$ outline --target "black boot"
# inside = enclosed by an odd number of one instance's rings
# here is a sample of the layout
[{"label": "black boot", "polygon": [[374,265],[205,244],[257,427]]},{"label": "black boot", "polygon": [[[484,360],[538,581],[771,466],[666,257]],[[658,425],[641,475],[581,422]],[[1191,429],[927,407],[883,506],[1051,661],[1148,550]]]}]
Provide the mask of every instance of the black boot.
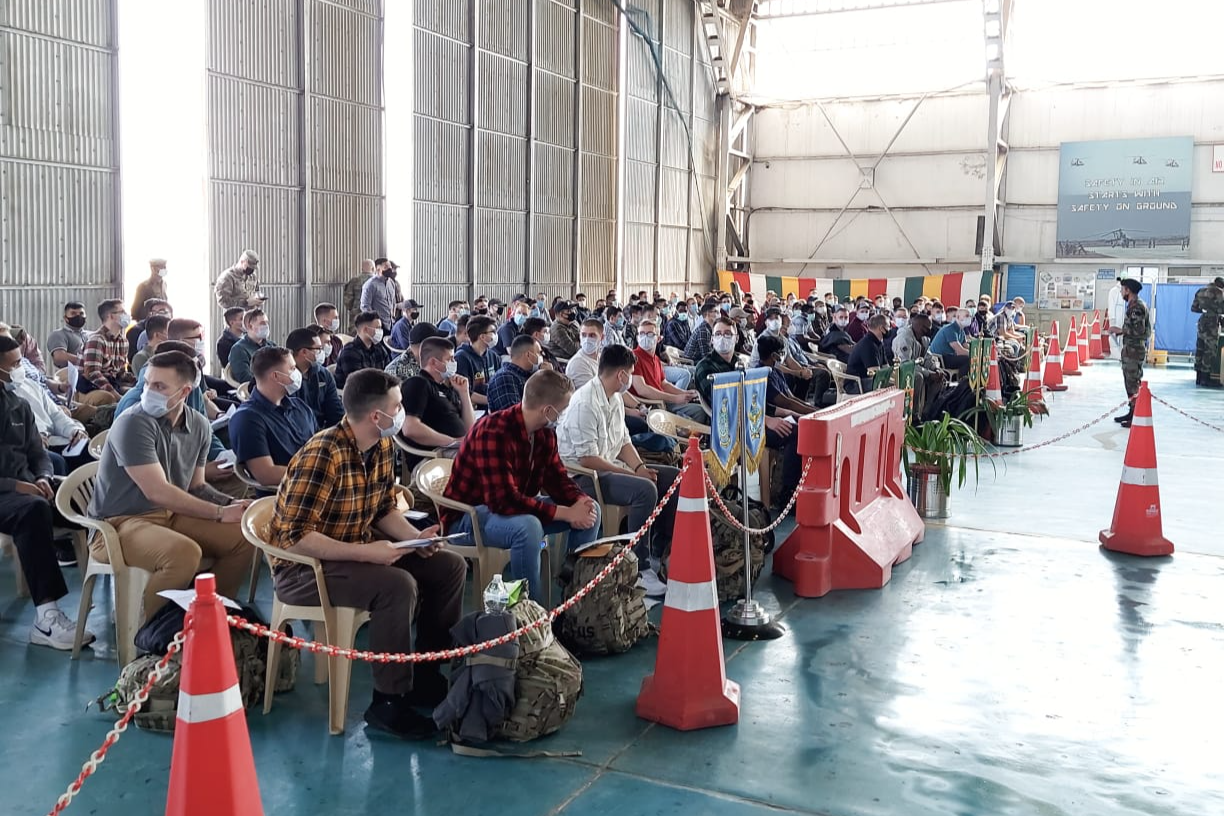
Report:
[{"label": "black boot", "polygon": [[1196,369],[1196,386],[1199,387],[1209,384],[1209,375],[1207,372],[1197,371]]},{"label": "black boot", "polygon": [[1124,424],[1124,427],[1129,427],[1129,423],[1133,415],[1133,407],[1132,409],[1121,415],[1114,417],[1113,420],[1117,423]]}]

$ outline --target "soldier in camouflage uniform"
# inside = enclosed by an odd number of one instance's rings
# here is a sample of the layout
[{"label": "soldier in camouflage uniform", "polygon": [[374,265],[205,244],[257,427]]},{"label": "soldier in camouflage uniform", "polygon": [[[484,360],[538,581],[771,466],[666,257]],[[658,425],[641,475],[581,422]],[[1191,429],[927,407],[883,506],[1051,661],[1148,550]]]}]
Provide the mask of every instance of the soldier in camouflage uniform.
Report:
[{"label": "soldier in camouflage uniform", "polygon": [[1122,327],[1110,326],[1111,333],[1120,336],[1121,354],[1121,364],[1126,392],[1132,401],[1126,413],[1114,419],[1124,427],[1130,427],[1134,408],[1133,399],[1138,393],[1142,378],[1147,342],[1152,330],[1151,320],[1146,306],[1137,296],[1143,285],[1134,279],[1122,280],[1123,296],[1126,302],[1126,312]]},{"label": "soldier in camouflage uniform", "polygon": [[344,308],[343,320],[346,332],[355,333],[355,318],[361,312],[360,303],[362,289],[367,280],[374,274],[375,267],[373,259],[366,259],[361,262],[361,274],[349,280],[344,286],[342,304]]},{"label": "soldier in camouflage uniform", "polygon": [[1221,320],[1224,316],[1224,277],[1216,277],[1213,283],[1197,291],[1190,311],[1199,314],[1196,348],[1196,385],[1203,387],[1220,387],[1220,382],[1212,383],[1211,374],[1219,374],[1220,366],[1219,331]]}]

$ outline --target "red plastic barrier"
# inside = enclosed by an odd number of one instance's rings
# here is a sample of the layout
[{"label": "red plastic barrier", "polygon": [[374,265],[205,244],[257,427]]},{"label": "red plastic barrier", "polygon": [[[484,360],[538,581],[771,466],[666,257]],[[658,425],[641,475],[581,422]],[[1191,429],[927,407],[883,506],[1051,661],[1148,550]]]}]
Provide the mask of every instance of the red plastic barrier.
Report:
[{"label": "red plastic barrier", "polygon": [[890,580],[892,566],[909,558],[913,544],[921,542],[925,527],[902,487],[900,462],[905,429],[903,392],[890,388],[850,400],[800,419],[798,452],[814,460],[796,502],[797,526],[774,556],[773,572],[793,582],[797,596],[820,597],[835,589],[879,588]]}]

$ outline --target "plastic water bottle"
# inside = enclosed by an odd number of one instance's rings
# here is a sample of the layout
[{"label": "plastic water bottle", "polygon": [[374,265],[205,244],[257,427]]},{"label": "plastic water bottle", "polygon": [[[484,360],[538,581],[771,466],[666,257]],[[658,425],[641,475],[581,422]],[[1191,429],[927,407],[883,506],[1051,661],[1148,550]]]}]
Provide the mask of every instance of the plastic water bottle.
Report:
[{"label": "plastic water bottle", "polygon": [[507,611],[509,600],[509,592],[500,574],[495,574],[483,594],[485,613],[502,613]]}]

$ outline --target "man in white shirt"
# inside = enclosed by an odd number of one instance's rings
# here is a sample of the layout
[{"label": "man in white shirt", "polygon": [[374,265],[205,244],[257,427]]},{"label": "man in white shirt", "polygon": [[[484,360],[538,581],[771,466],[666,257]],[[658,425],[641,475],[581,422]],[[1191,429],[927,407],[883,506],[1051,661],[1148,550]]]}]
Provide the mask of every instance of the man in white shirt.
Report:
[{"label": "man in white shirt", "polygon": [[582,388],[589,381],[598,377],[598,368],[603,339],[603,324],[596,318],[584,320],[580,328],[580,343],[579,352],[570,359],[565,368],[565,374],[573,383],[576,390]]},{"label": "man in white shirt", "polygon": [[[639,530],[680,471],[676,468],[644,463],[632,443],[626,427],[622,396],[632,385],[636,356],[626,346],[612,345],[602,349],[597,375],[574,393],[568,409],[561,417],[557,431],[559,454],[563,461],[580,465],[597,472],[603,499],[610,504],[627,508],[628,530]],[[670,542],[677,500],[675,494],[657,518],[650,530],[639,542],[637,552],[640,561],[654,565],[666,552]],[[650,594],[661,594],[662,585],[655,574],[644,571],[643,580]],[[590,477],[580,476],[575,481],[584,492],[594,497],[594,487]]]}]

